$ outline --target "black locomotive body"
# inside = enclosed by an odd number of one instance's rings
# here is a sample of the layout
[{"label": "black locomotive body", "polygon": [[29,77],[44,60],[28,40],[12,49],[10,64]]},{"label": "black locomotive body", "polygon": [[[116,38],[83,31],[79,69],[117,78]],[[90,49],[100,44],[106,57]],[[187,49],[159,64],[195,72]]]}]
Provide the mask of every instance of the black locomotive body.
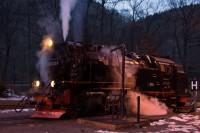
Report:
[{"label": "black locomotive body", "polygon": [[[122,56],[119,51],[114,53],[111,52],[111,48],[106,48],[102,46],[83,45],[72,43],[56,46],[49,63],[49,77],[56,82],[54,87],[49,87],[49,94],[40,98],[36,99],[38,102],[37,111],[42,111],[65,110],[73,110],[70,112],[81,112],[86,114],[97,111],[102,112],[109,111],[112,106],[111,104],[119,102],[121,86],[121,67],[122,61],[120,57]],[[155,96],[169,103],[175,99],[177,95],[188,89],[187,77],[181,66],[169,59],[156,57],[147,55],[139,55],[131,53],[132,54],[126,54],[125,61],[125,92],[130,91],[140,91],[140,92],[151,96]],[[34,115],[34,117],[44,117],[41,115]]]}]

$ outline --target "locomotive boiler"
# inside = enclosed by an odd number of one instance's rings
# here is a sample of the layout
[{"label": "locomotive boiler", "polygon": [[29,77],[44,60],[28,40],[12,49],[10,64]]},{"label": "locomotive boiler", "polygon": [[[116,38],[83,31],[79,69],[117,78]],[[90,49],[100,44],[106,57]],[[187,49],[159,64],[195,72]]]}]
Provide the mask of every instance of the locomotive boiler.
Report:
[{"label": "locomotive boiler", "polygon": [[[120,64],[123,62],[121,57],[122,55],[120,51],[112,52],[113,47],[106,47],[99,45],[90,45],[71,42],[67,42],[67,43],[56,45],[50,57],[48,64],[48,75],[51,80],[49,84],[41,86],[41,81],[35,82],[34,86],[40,88],[44,95],[35,96],[36,102],[36,111],[32,117],[43,118],[58,118],[64,115],[75,116],[79,114],[87,115],[90,114],[95,114],[110,113],[113,108],[118,108],[120,103],[121,77],[122,68]],[[125,71],[124,88],[125,94],[129,91],[138,91],[147,95],[157,97],[169,104],[169,106],[177,101],[178,96],[188,90],[187,77],[181,66],[169,59],[146,55],[139,55],[135,53],[125,53]],[[184,102],[188,102],[186,99]],[[184,105],[186,103],[180,103]]]}]

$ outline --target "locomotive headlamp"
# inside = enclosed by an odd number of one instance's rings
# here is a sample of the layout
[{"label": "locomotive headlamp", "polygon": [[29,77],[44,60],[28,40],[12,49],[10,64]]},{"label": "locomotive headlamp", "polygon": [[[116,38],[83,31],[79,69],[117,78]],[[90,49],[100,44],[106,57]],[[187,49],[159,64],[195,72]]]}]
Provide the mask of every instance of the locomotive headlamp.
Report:
[{"label": "locomotive headlamp", "polygon": [[40,85],[40,81],[38,79],[36,82],[36,87],[39,87]]},{"label": "locomotive headlamp", "polygon": [[35,80],[37,81],[33,81],[33,88],[39,88],[41,84],[39,80]]},{"label": "locomotive headlamp", "polygon": [[44,51],[48,50],[52,50],[54,43],[52,38],[48,36],[44,37],[44,39],[42,41],[42,48]]},{"label": "locomotive headlamp", "polygon": [[53,79],[50,84],[51,87],[54,87],[55,85],[55,81]]},{"label": "locomotive headlamp", "polygon": [[48,41],[47,44],[47,45],[49,48],[53,47],[53,41],[50,37],[47,41]]}]

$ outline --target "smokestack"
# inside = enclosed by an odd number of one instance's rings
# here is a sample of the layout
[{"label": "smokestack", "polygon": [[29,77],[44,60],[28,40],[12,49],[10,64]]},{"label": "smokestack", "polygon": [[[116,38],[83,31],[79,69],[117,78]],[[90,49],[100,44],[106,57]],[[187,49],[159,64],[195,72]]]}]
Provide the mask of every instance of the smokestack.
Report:
[{"label": "smokestack", "polygon": [[65,41],[68,35],[69,28],[69,24],[71,17],[71,12],[74,7],[75,7],[76,1],[77,0],[61,0],[60,3],[61,10],[60,14],[61,12],[60,16],[62,21],[62,25],[63,37],[64,41]]}]

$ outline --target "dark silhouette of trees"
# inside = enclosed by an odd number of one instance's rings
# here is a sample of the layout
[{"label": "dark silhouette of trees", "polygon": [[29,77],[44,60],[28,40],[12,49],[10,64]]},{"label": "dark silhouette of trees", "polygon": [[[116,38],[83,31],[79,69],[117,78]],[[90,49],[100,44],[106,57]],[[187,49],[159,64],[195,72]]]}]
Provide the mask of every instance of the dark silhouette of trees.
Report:
[{"label": "dark silhouette of trees", "polygon": [[9,64],[11,60],[10,59],[12,48],[16,45],[14,41],[15,39],[14,37],[17,32],[18,29],[19,31],[19,25],[20,21],[16,16],[17,14],[15,13],[19,11],[19,7],[17,5],[16,7],[16,2],[12,2],[8,0],[9,1],[1,1],[0,4],[1,5],[0,8],[1,15],[0,16],[1,20],[0,18],[1,23],[0,27],[1,31],[1,42],[3,46],[2,51],[3,54],[1,60],[2,60],[1,65],[1,77],[0,75],[1,80],[5,81],[7,77],[7,75]]},{"label": "dark silhouette of trees", "polygon": [[[87,43],[94,44],[115,45],[123,43],[126,44],[128,50],[146,54],[151,54],[163,56],[169,56],[173,58],[184,65],[186,70],[189,72],[193,70],[199,71],[198,54],[200,43],[200,10],[198,0],[186,0],[167,0],[168,7],[166,11],[162,10],[162,0],[155,4],[150,1],[140,0],[83,0],[77,0],[79,7],[75,8],[72,14],[72,19],[70,23],[70,28],[68,40],[77,40],[77,33],[81,32],[80,37],[82,42]],[[63,42],[62,35],[62,31],[60,15],[60,0],[2,0],[0,3],[0,60],[0,80],[7,81],[27,81],[29,82],[36,77],[37,73],[36,67],[35,67],[37,60],[36,54],[40,47],[41,38],[46,35],[51,35],[57,44]],[[121,13],[116,7],[122,2],[127,2],[126,6],[129,8],[129,15]],[[82,16],[82,24],[77,22],[76,13]],[[79,6],[84,6],[83,13],[79,14],[80,10]]]},{"label": "dark silhouette of trees", "polygon": [[[175,42],[175,45],[177,50],[178,56],[186,71],[189,64],[188,65],[190,59],[189,56],[190,48],[198,46],[198,43],[195,42],[195,38],[198,37],[194,34],[198,33],[196,31],[198,27],[199,29],[199,19],[198,15],[200,11],[198,7],[194,4],[198,1],[194,0],[187,1],[183,0],[169,0],[169,6],[174,10],[173,15],[174,13],[175,17],[171,17],[171,23],[173,26],[173,35],[172,35]],[[191,6],[186,6],[189,5]]]}]

